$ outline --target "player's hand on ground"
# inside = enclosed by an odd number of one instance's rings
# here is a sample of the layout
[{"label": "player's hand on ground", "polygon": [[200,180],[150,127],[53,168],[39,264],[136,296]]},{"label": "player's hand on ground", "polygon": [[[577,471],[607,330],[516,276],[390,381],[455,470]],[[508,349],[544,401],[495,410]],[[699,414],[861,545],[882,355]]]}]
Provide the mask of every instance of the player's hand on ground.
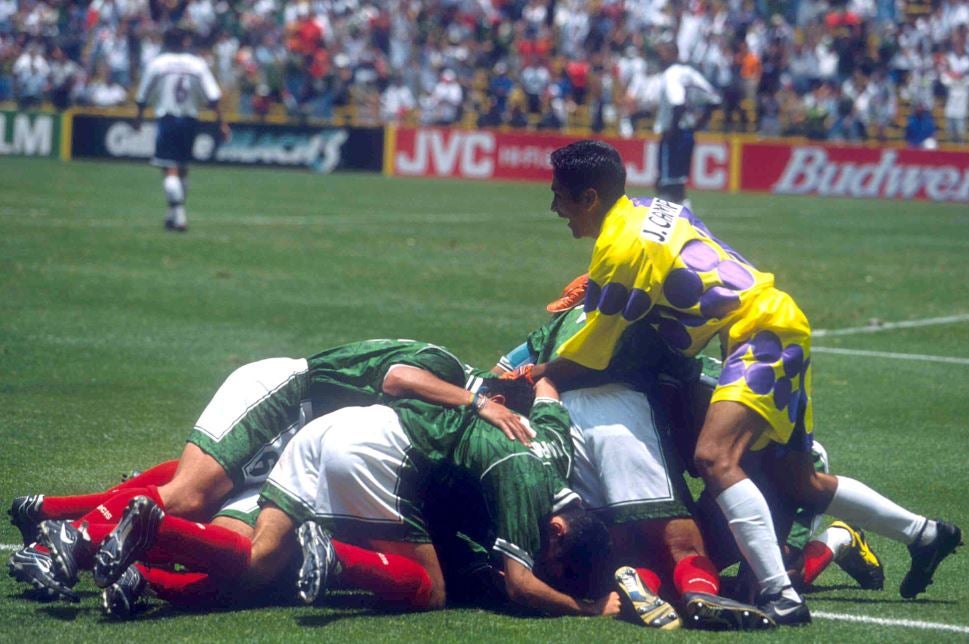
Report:
[{"label": "player's hand on ground", "polygon": [[612,617],[620,613],[620,600],[618,592],[610,592],[610,593],[589,605],[589,614],[596,616]]},{"label": "player's hand on ground", "polygon": [[530,445],[532,439],[536,433],[528,426],[522,417],[510,409],[499,403],[490,401],[478,410],[479,416],[502,431],[510,440],[517,440],[524,445]]}]

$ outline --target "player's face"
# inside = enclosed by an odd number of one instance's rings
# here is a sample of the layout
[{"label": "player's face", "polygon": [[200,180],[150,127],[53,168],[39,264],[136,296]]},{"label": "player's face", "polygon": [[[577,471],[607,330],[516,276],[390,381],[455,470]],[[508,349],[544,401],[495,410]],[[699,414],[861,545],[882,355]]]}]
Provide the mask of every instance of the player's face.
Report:
[{"label": "player's face", "polygon": [[582,195],[577,199],[573,199],[568,189],[560,183],[557,178],[553,178],[551,186],[553,197],[550,207],[558,216],[566,219],[569,228],[574,238],[587,237],[594,237],[596,233],[589,224],[591,217],[591,212],[582,202]]}]

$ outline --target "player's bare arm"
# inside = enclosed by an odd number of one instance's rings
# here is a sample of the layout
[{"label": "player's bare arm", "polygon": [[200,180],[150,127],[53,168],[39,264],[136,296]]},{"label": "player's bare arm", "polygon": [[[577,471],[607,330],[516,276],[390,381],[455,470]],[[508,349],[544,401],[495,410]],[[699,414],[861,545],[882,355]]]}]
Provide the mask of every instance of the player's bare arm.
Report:
[{"label": "player's bare arm", "polygon": [[[414,398],[451,407],[459,407],[474,403],[474,396],[464,388],[448,383],[426,370],[406,365],[394,365],[387,373],[382,383],[382,389],[385,394],[400,398]],[[511,440],[517,440],[527,445],[530,441],[531,434],[519,415],[498,402],[482,396],[477,402],[477,411],[479,416],[502,431]]]},{"label": "player's bare arm", "polygon": [[619,598],[617,593],[612,592],[592,603],[581,601],[554,589],[535,576],[533,572],[520,563],[506,556],[503,561],[505,566],[504,577],[506,590],[510,599],[517,604],[542,612],[554,615],[613,616],[619,613]]}]

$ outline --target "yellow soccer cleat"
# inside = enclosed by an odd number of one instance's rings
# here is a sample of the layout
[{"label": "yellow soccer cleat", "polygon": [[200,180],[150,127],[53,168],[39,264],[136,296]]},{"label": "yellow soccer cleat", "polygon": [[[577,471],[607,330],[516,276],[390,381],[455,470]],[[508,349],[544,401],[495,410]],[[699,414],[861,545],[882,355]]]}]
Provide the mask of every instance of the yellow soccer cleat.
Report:
[{"label": "yellow soccer cleat", "polygon": [[681,627],[682,623],[675,609],[667,602],[651,592],[646,588],[637,572],[631,567],[625,566],[618,569],[615,574],[621,603],[621,610],[619,618],[632,623],[646,627],[667,630],[677,629]]},{"label": "yellow soccer cleat", "polygon": [[863,532],[841,521],[835,521],[829,527],[840,528],[848,531],[851,536],[851,544],[836,555],[835,562],[864,589],[873,590],[881,590],[884,585],[884,569],[882,564],[870,547]]}]

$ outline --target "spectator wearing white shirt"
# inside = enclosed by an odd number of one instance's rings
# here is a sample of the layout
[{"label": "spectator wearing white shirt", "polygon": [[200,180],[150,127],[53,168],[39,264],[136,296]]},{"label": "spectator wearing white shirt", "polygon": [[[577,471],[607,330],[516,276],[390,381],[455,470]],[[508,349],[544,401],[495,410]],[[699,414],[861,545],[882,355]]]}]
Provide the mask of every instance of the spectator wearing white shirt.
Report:
[{"label": "spectator wearing white shirt", "polygon": [[967,25],[960,25],[952,37],[953,47],[944,60],[940,80],[946,89],[946,99],[944,109],[944,114],[946,121],[946,132],[948,140],[955,143],[964,143],[967,139],[967,115],[969,115],[969,53],[967,49]]}]

